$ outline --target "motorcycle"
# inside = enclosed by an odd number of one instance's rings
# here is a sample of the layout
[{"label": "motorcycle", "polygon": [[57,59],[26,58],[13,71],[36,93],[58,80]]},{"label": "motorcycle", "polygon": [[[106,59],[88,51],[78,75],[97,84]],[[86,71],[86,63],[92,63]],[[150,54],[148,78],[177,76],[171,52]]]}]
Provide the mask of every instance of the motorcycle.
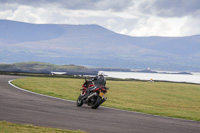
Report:
[{"label": "motorcycle", "polygon": [[[93,109],[97,109],[101,104],[107,100],[107,96],[106,98],[105,95],[109,89],[109,88],[104,86],[98,87],[95,86],[92,80],[89,80],[85,78],[85,81],[82,86],[81,93],[77,100],[76,104],[79,108],[80,107],[84,104],[86,104],[92,108]],[[92,87],[92,90],[91,88],[89,94],[86,98],[84,97],[86,94],[86,89]]]}]

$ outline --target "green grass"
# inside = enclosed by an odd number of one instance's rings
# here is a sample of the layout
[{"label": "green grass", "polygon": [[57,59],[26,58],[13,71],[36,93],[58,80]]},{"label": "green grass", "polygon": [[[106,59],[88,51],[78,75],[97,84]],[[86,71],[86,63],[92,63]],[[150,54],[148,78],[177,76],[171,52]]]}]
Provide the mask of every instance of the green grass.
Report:
[{"label": "green grass", "polygon": [[[103,106],[121,109],[126,110],[139,112],[157,115],[172,117],[200,121],[200,85],[180,83],[159,82],[149,83],[151,82],[131,81],[112,81],[108,80],[106,85],[110,87],[110,89],[107,94],[108,99],[103,105]],[[18,79],[12,82],[14,84],[22,88],[32,91],[44,94],[75,101],[79,95],[81,86],[85,79],[60,78],[24,78],[22,79]]]},{"label": "green grass", "polygon": [[0,132],[3,133],[85,133],[87,132],[80,131],[76,131],[68,130],[53,128],[40,127],[31,125],[28,125],[16,124],[4,121],[0,121]]}]

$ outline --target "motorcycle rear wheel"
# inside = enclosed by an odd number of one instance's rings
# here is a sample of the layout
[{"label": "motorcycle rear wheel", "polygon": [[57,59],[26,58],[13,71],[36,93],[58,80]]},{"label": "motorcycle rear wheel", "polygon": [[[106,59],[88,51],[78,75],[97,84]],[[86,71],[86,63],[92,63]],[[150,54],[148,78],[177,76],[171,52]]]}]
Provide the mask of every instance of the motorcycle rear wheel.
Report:
[{"label": "motorcycle rear wheel", "polygon": [[99,96],[97,96],[96,101],[95,103],[91,105],[92,110],[93,109],[97,109],[100,105],[102,102],[102,98]]}]

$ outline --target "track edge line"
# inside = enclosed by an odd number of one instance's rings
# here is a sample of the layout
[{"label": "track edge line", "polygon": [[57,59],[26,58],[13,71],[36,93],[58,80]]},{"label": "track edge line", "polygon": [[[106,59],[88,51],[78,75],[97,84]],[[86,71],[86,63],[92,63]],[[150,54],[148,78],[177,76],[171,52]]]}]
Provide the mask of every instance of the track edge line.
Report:
[{"label": "track edge line", "polygon": [[75,102],[76,101],[68,100],[64,99],[55,97],[42,94],[31,91],[24,89],[20,88],[20,87],[13,85],[15,84],[10,83],[16,79],[12,79],[14,80],[9,80],[8,83],[15,88],[23,91],[37,95],[43,96],[51,98],[60,100],[65,101],[71,102]]}]

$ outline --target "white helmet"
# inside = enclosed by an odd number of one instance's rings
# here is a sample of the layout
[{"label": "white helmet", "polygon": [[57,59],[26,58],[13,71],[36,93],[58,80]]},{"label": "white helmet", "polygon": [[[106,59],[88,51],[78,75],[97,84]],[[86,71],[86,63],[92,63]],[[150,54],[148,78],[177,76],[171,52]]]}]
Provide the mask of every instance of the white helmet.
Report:
[{"label": "white helmet", "polygon": [[103,71],[99,71],[98,74],[98,76],[103,75],[101,76],[105,76],[105,73]]}]

